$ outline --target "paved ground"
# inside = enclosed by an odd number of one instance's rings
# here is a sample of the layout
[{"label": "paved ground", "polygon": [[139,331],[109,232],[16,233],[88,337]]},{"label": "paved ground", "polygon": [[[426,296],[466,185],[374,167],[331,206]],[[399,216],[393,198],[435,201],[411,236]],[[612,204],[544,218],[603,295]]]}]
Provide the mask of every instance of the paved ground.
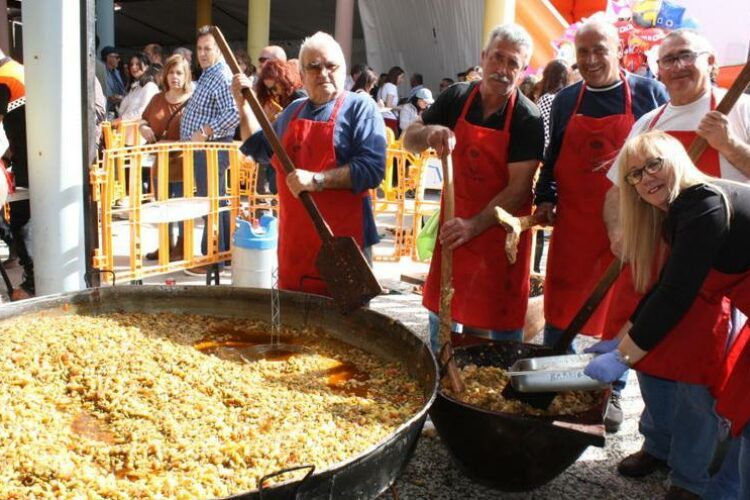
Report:
[{"label": "paved ground", "polygon": [[[532,492],[520,493],[505,493],[490,489],[478,484],[457,470],[446,448],[438,437],[431,438],[424,436],[420,439],[415,454],[404,473],[395,484],[402,499],[573,499],[652,499],[661,498],[666,490],[665,486],[666,474],[660,473],[644,480],[629,480],[617,474],[615,468],[620,459],[640,448],[641,440],[637,428],[637,420],[643,406],[638,389],[636,377],[632,373],[622,399],[625,421],[618,434],[607,436],[606,446],[602,448],[591,447],[567,470],[550,483]],[[427,333],[427,319],[425,311],[420,304],[420,297],[413,294],[383,296],[373,301],[372,308],[396,317],[425,339]],[[391,494],[385,494],[381,498],[388,499]],[[393,288],[400,288],[394,283]]]},{"label": "paved ground", "polygon": [[[485,488],[458,471],[439,437],[421,437],[415,453],[403,475],[395,483],[401,499],[568,499],[643,499],[662,498],[666,476],[662,473],[650,478],[638,481],[625,479],[617,474],[615,468],[621,458],[639,449],[641,440],[637,430],[637,421],[642,405],[635,376],[631,374],[623,399],[625,421],[620,433],[608,436],[605,448],[590,448],[566,471],[551,482],[535,491],[523,493],[505,493]],[[402,272],[426,271],[426,265],[414,263],[409,259],[403,259],[401,263],[375,263],[375,274],[392,293],[373,300],[371,307],[399,319],[424,339],[427,334],[427,317],[425,309],[421,307],[421,296],[412,293],[413,286],[398,282]],[[146,284],[163,284],[166,278],[174,278],[178,284],[202,285],[203,279],[190,277],[179,272],[145,280]],[[19,267],[9,269],[12,282],[16,285],[22,280]],[[232,278],[226,273],[221,284],[230,284]],[[7,249],[0,248],[0,258],[7,256]],[[392,494],[386,493],[381,498],[388,499]]]}]

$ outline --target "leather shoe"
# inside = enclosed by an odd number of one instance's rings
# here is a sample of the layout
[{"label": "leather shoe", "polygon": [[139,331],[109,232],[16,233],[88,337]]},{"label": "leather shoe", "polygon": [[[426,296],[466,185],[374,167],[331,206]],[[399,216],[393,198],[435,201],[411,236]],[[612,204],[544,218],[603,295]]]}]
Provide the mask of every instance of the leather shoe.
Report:
[{"label": "leather shoe", "polygon": [[620,474],[627,477],[644,477],[653,473],[659,470],[666,470],[669,468],[666,462],[651,455],[643,450],[641,450],[626,457],[618,464],[617,469]]},{"label": "leather shoe", "polygon": [[702,498],[700,495],[690,492],[690,491],[675,485],[671,485],[668,490],[665,496],[664,495],[664,500],[699,500]]}]

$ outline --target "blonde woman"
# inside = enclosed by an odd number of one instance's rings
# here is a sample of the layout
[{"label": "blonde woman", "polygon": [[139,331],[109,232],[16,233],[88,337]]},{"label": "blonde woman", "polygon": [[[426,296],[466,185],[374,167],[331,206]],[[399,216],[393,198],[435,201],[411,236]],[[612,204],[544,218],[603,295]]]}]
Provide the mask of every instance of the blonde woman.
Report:
[{"label": "blonde woman", "polygon": [[[151,143],[162,141],[175,142],[180,140],[180,123],[183,111],[192,94],[193,87],[189,63],[182,55],[176,54],[168,58],[163,69],[164,86],[165,90],[155,95],[144,110],[140,127],[141,135],[146,142]],[[183,197],[182,178],[182,154],[173,151],[170,155],[169,168],[169,198]],[[183,259],[183,227],[180,223],[178,241],[174,246],[170,245],[170,260],[179,260]],[[145,255],[148,260],[158,260],[158,251],[153,251]]]},{"label": "blonde woman", "polygon": [[[623,248],[625,259],[630,262],[636,289],[645,295],[628,324],[624,326],[618,340],[607,344],[612,348],[589,363],[585,371],[589,376],[607,383],[616,380],[630,367],[650,375],[676,381],[679,386],[673,405],[672,439],[690,442],[698,455],[710,456],[717,442],[719,423],[714,409],[731,421],[733,434],[738,435],[745,429],[743,462],[735,475],[736,488],[739,483],[739,471],[744,471],[746,489],[750,464],[749,430],[750,410],[750,330],[746,325],[734,343],[731,356],[726,356],[728,301],[746,315],[750,313],[750,186],[706,176],[695,166],[678,140],[660,130],[631,138],[623,147],[618,157],[620,181],[620,218],[623,229]],[[671,476],[669,498],[699,498],[709,485],[708,465],[693,461],[690,477]],[[669,457],[652,456],[659,461],[693,460],[693,457],[673,457],[671,451]],[[646,406],[666,403],[651,400],[647,391],[641,390]],[[710,420],[714,425],[689,426],[685,422],[699,422],[701,418]],[[749,489],[739,498],[750,498]]]}]

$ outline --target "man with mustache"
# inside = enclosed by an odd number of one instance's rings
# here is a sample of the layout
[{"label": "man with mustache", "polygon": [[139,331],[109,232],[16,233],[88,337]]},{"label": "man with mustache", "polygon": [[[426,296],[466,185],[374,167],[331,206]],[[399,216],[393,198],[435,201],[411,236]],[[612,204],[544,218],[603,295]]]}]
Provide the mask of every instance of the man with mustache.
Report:
[{"label": "man with mustache", "polygon": [[[697,356],[706,361],[705,375],[691,383],[684,381],[687,371],[696,376],[701,368],[688,362],[671,368],[669,362],[651,355],[638,365],[638,379],[645,406],[640,419],[639,429],[645,438],[642,449],[621,461],[617,468],[621,474],[631,477],[642,477],[669,466],[673,498],[723,498],[717,491],[705,491],[709,484],[709,470],[718,438],[719,420],[709,382],[723,358],[723,349],[716,350],[714,360],[700,340],[688,342],[691,334],[710,339],[712,331],[722,347],[727,343],[728,315],[707,305],[696,311],[701,304],[697,299],[692,306],[690,320],[679,323],[676,327],[685,341],[682,348],[697,350]],[[745,183],[750,180],[750,97],[743,95],[727,116],[714,110],[726,91],[712,88],[711,76],[716,64],[716,57],[708,40],[692,30],[675,30],[666,37],[659,48],[658,63],[660,79],[666,86],[671,102],[650,112],[637,121],[629,136],[635,136],[653,129],[665,131],[677,138],[687,148],[697,136],[704,137],[710,145],[697,161],[696,166],[706,174]],[[612,299],[619,307],[610,307],[606,328],[615,333],[629,320],[642,296],[633,289],[629,270],[625,270],[616,284]],[[615,185],[608,191],[604,212],[605,221],[611,234],[619,234],[618,215],[619,187]],[[737,489],[737,479],[722,484],[723,489]],[[618,173],[614,168],[607,174],[611,181],[617,185]],[[670,351],[670,358],[685,359],[677,351]],[[735,317],[734,324],[744,324]]]},{"label": "man with mustache", "polygon": [[[452,318],[455,322],[488,331],[472,330],[490,340],[521,340],[528,300],[530,259],[530,233],[523,234],[520,242],[517,262],[511,266],[504,257],[505,232],[495,221],[494,207],[499,206],[517,216],[530,214],[533,178],[543,154],[544,132],[542,119],[537,107],[517,90],[532,54],[533,46],[530,36],[520,25],[506,24],[493,29],[481,54],[483,80],[456,84],[443,91],[432,106],[405,131],[403,142],[406,149],[418,153],[430,147],[440,156],[453,155],[456,218],[442,222],[425,287],[423,303],[430,312],[430,338],[433,349],[438,350],[438,323],[436,314],[439,308],[441,247],[445,246],[453,250],[453,285]],[[454,344],[478,343],[484,339],[456,334]]]},{"label": "man with mustache", "polygon": [[298,196],[301,191],[309,192],[335,236],[352,236],[371,260],[371,247],[378,239],[368,190],[379,186],[385,174],[386,146],[385,125],[375,103],[369,96],[345,91],[346,63],[340,46],[329,34],[318,32],[302,42],[299,58],[302,83],[309,97],[295,100],[278,116],[273,126],[296,169],[292,174],[287,175],[259,126],[242,94],[242,88],[250,88],[249,79],[243,74],[235,74],[232,86],[233,95],[240,111],[241,151],[259,162],[270,159],[278,177],[279,211],[280,216],[278,255],[280,289],[330,295],[315,266],[315,259],[322,243]]},{"label": "man with mustache", "polygon": [[[663,84],[653,80],[626,73],[619,68],[619,38],[617,30],[612,24],[591,20],[580,27],[575,38],[577,64],[583,80],[560,91],[553,101],[550,114],[550,142],[535,190],[537,211],[543,213],[554,227],[550,245],[544,290],[545,325],[544,338],[545,345],[553,345],[581,307],[614,257],[610,250],[609,238],[601,216],[605,195],[611,184],[606,174],[616,154],[624,142],[636,119],[668,100]],[[605,417],[606,431],[617,432],[621,423],[620,392],[624,385],[624,379],[615,383]],[[597,336],[602,335],[609,299],[607,295],[580,333]]]}]

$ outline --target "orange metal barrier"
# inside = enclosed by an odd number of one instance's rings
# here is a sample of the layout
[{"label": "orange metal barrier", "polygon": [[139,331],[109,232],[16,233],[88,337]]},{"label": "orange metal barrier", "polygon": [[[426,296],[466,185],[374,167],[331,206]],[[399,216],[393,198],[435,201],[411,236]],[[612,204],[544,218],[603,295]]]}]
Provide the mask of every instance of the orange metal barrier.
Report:
[{"label": "orange metal barrier", "polygon": [[[177,142],[106,149],[101,163],[91,169],[91,181],[99,215],[99,245],[94,254],[94,268],[102,270],[113,271],[118,281],[135,280],[197,266],[231,260],[231,251],[218,252],[219,212],[229,211],[232,222],[240,211],[240,180],[243,176],[242,157],[235,143],[185,143]],[[144,265],[144,251],[142,247],[144,224],[157,223],[159,234],[159,259],[155,265]],[[184,197],[169,198],[169,156],[170,152],[182,152],[182,166]],[[204,197],[194,197],[195,185],[193,155],[194,151],[205,151],[207,156],[208,195]],[[181,221],[186,225],[182,260],[169,262],[169,222]],[[115,256],[115,237],[113,229],[115,218],[123,219],[129,230],[128,263],[117,262]],[[129,165],[128,207],[114,208],[114,187],[120,166],[125,164]],[[208,233],[208,255],[196,256],[193,238],[194,218],[207,215]],[[156,157],[154,174],[157,180],[154,202],[144,204],[152,195],[142,193],[142,168],[146,159],[152,156]],[[229,188],[226,196],[219,196],[218,155],[219,151],[229,151],[230,164],[227,173]],[[220,208],[220,201],[228,201],[228,206]],[[234,224],[230,224],[230,230],[234,231]]]}]

